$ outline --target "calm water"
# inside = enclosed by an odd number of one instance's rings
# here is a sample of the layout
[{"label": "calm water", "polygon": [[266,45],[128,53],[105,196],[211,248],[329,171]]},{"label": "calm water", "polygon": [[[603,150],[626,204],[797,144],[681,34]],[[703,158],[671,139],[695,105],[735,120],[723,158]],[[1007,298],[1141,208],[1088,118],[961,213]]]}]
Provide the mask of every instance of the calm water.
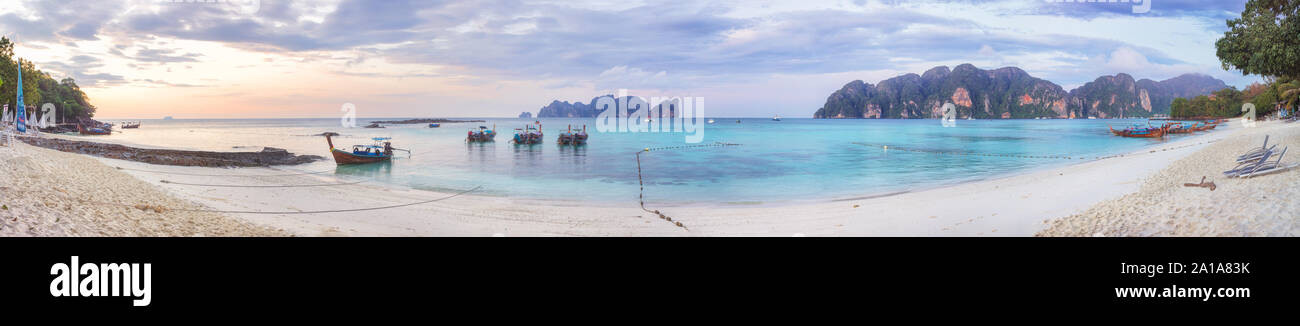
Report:
[{"label": "calm water", "polygon": [[[653,152],[642,155],[648,201],[660,204],[741,203],[840,199],[904,191],[989,178],[1034,169],[1081,162],[1077,160],[935,155],[867,147],[854,142],[914,149],[1021,155],[1100,156],[1128,152],[1187,136],[1176,136],[1163,140],[1133,139],[1110,136],[1106,123],[1119,127],[1144,120],[961,120],[952,128],[943,128],[937,120],[834,120],[788,119],[778,122],[762,119],[720,119],[705,128],[704,142],[738,143],[743,146]],[[429,128],[425,125],[393,125],[384,129],[340,128],[338,119],[270,119],[266,120],[144,120],[141,129],[130,129],[105,137],[86,137],[147,146],[216,151],[255,151],[264,146],[284,148],[296,154],[330,155],[324,138],[313,135],[331,130],[343,134],[334,141],[338,147],[369,142],[370,137],[393,137],[394,147],[410,149],[414,154],[381,165],[336,167],[332,160],[288,168],[305,171],[329,170],[343,178],[369,180],[422,189],[460,190],[482,185],[481,194],[534,198],[608,202],[636,202],[638,191],[634,153],[643,148],[685,145],[683,133],[597,133],[592,119],[541,119],[547,139],[542,145],[518,146],[508,143],[513,130],[535,119],[487,119],[486,125],[496,125],[499,134],[495,143],[465,144],[465,132],[481,123],[443,124],[441,128]],[[590,138],[588,144],[578,148],[557,146],[554,138],[567,125],[589,125]]]}]

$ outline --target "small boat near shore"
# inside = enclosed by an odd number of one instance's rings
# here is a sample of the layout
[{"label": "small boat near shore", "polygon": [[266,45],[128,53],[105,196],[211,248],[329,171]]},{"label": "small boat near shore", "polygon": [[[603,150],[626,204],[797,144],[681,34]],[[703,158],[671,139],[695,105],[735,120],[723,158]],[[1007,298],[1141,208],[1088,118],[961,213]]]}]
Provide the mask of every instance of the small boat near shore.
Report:
[{"label": "small boat near shore", "polygon": [[429,126],[427,127],[432,128],[438,128],[440,127],[440,123],[431,123],[427,125]]},{"label": "small boat near shore", "polygon": [[124,122],[121,124],[121,128],[126,129],[137,129],[141,126],[141,122],[135,121],[137,122]]},{"label": "small boat near shore", "polygon": [[1170,134],[1181,134],[1192,133],[1197,131],[1201,131],[1204,126],[1200,123],[1194,123],[1190,125],[1185,125],[1180,122],[1173,122],[1171,123],[1166,123],[1167,130],[1166,132]]},{"label": "small boat near shore", "polygon": [[391,147],[391,138],[387,137],[380,137],[372,138],[375,143],[371,145],[354,145],[350,151],[335,148],[332,142],[332,137],[340,134],[328,132],[323,134],[327,141],[330,147],[330,151],[337,165],[354,164],[361,164],[383,162],[390,161],[393,156],[393,151],[398,149]]},{"label": "small boat near shore", "polygon": [[87,127],[81,124],[77,124],[77,129],[80,135],[111,135],[111,126],[108,125],[95,127]]},{"label": "small boat near shore", "polygon": [[772,121],[781,121],[782,118],[778,115],[775,115],[772,119]]},{"label": "small boat near shore", "polygon": [[1138,138],[1159,138],[1163,137],[1170,126],[1166,125],[1160,127],[1150,127],[1152,126],[1142,127],[1137,125],[1117,131],[1108,125],[1108,127],[1113,134],[1123,137]]}]

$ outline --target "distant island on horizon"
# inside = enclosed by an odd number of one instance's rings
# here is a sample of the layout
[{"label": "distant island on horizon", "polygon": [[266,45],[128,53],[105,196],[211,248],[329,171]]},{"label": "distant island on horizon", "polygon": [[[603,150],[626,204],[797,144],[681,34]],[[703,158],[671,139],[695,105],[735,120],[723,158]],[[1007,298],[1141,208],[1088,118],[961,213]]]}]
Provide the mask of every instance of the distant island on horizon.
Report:
[{"label": "distant island on horizon", "polygon": [[1032,76],[1020,68],[1012,67],[984,70],[967,63],[950,70],[947,66],[934,67],[919,75],[912,73],[884,80],[875,85],[858,80],[850,82],[828,97],[826,103],[813,114],[813,118],[836,119],[885,119],[940,118],[942,104],[950,102],[957,106],[957,118],[996,119],[1059,118],[1135,118],[1169,114],[1171,104],[1175,98],[1187,98],[1207,94],[1229,87],[1222,81],[1204,74],[1186,74],[1161,81],[1146,79],[1137,80],[1125,73],[1100,77],[1068,92],[1055,83]]},{"label": "distant island on horizon", "polygon": [[[1050,81],[1034,77],[1018,67],[1006,67],[990,70],[980,69],[968,63],[950,69],[946,66],[936,66],[919,75],[912,73],[887,79],[874,85],[858,80],[850,82],[828,96],[825,104],[813,113],[812,118],[823,119],[909,119],[940,118],[942,104],[950,102],[957,106],[957,118],[994,119],[1075,118],[1135,118],[1169,115],[1174,99],[1208,95],[1229,87],[1224,81],[1202,74],[1190,73],[1159,81],[1144,79],[1137,80],[1125,73],[1103,76],[1067,92],[1064,88]],[[539,109],[535,115],[525,111],[518,117],[555,118],[595,118],[602,110],[595,108],[595,102],[602,97],[614,97],[608,94],[594,97],[589,102],[555,100]]]}]

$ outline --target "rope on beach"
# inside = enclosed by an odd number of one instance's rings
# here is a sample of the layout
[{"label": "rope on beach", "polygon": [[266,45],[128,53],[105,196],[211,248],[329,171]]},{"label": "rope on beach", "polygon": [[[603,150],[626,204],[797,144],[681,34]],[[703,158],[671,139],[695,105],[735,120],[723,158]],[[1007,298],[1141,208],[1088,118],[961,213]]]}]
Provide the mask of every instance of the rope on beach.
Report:
[{"label": "rope on beach", "polygon": [[292,185],[247,185],[225,184],[205,184],[189,183],[175,182],[167,180],[160,180],[161,183],[170,184],[192,186],[217,187],[229,187],[252,188],[282,188],[305,187],[339,186],[344,185],[356,185],[365,181],[346,182],[340,183],[316,184]]},{"label": "rope on beach", "polygon": [[334,172],[334,169],[311,172],[307,172],[284,174],[258,175],[223,174],[208,174],[192,173],[174,172],[126,168],[114,166],[115,169],[122,170],[133,171],[150,173],[178,175],[195,176],[206,176],[229,177],[270,177],[293,176],[319,174]]},{"label": "rope on beach", "polygon": [[300,214],[314,214],[368,211],[396,208],[430,203],[457,197],[481,189],[482,185],[447,196],[417,202],[375,207],[329,210],[305,211],[245,211],[229,210],[195,209],[167,208],[154,205],[142,204],[129,204],[106,202],[92,201],[76,198],[66,197],[86,203],[109,206],[118,206],[138,209],[141,210],[151,210],[160,213],[170,210],[178,211],[195,212],[223,213],[228,214],[256,214],[277,215]]},{"label": "rope on beach", "polygon": [[1205,144],[1213,143],[1220,140],[1212,140],[1152,150],[1142,153],[1120,154],[1104,156],[1068,155],[1030,155],[1012,154],[992,153],[961,151],[949,151],[922,149],[892,146],[879,144],[873,144],[857,142],[853,142],[853,144],[871,147],[877,147],[888,150],[939,155],[970,156],[995,157],[1031,159],[1053,159],[1076,160],[1100,160],[1121,157],[1155,153],[1173,150]]},{"label": "rope on beach", "polygon": [[652,148],[648,147],[635,153],[637,167],[637,171],[639,187],[639,196],[640,208],[644,211],[656,214],[659,218],[664,220],[689,231],[689,228],[679,221],[675,221],[670,217],[662,213],[658,210],[650,210],[645,207],[645,195],[643,177],[640,157],[642,153],[647,153],[653,151],[691,149],[711,147],[741,146],[739,144],[718,142],[710,144],[658,147]]}]

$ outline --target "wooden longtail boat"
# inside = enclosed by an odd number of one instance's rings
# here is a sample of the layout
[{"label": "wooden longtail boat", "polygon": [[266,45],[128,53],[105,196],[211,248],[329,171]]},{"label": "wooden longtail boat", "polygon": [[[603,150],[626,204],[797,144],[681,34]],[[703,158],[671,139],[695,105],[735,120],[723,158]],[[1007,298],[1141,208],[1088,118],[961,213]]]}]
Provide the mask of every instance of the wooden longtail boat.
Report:
[{"label": "wooden longtail boat", "polygon": [[1180,122],[1166,123],[1167,129],[1167,133],[1172,134],[1181,134],[1190,133],[1202,130],[1203,124],[1195,123],[1191,125],[1184,125]]},{"label": "wooden longtail boat", "polygon": [[[337,133],[329,132],[323,134],[326,138],[329,145],[331,153],[337,165],[354,164],[360,164],[382,162],[391,160],[393,152],[389,138],[374,138],[376,145],[354,145],[351,151],[344,150],[335,148],[332,142],[332,136],[337,136]],[[382,146],[377,144],[382,143]]]},{"label": "wooden longtail boat", "polygon": [[476,131],[472,129],[468,132],[466,142],[493,142],[496,135],[495,124],[492,129],[489,129],[485,126],[479,126],[479,129]]},{"label": "wooden longtail boat", "polygon": [[1115,130],[1108,125],[1108,127],[1113,134],[1123,137],[1142,138],[1160,138],[1164,136],[1168,128],[1168,125],[1158,128],[1154,127],[1140,128],[1132,127],[1121,130]]},{"label": "wooden longtail boat", "polygon": [[530,125],[526,125],[525,128],[519,128],[515,129],[515,134],[512,140],[513,143],[518,144],[538,144],[543,142],[543,133],[541,129],[541,125],[538,121],[537,126]]},{"label": "wooden longtail boat", "polygon": [[1207,122],[1203,123],[1201,128],[1197,131],[1211,130],[1214,129],[1218,126],[1219,122],[1215,121],[1216,122]]},{"label": "wooden longtail boat", "polygon": [[111,129],[98,127],[86,128],[81,124],[77,124],[77,128],[80,135],[111,135]]},{"label": "wooden longtail boat", "polygon": [[560,145],[580,145],[585,144],[588,137],[585,124],[581,130],[575,132],[570,125],[568,129],[560,134],[556,142]]},{"label": "wooden longtail boat", "polygon": [[121,128],[126,129],[135,129],[140,127],[140,122],[124,122],[121,126]]}]

